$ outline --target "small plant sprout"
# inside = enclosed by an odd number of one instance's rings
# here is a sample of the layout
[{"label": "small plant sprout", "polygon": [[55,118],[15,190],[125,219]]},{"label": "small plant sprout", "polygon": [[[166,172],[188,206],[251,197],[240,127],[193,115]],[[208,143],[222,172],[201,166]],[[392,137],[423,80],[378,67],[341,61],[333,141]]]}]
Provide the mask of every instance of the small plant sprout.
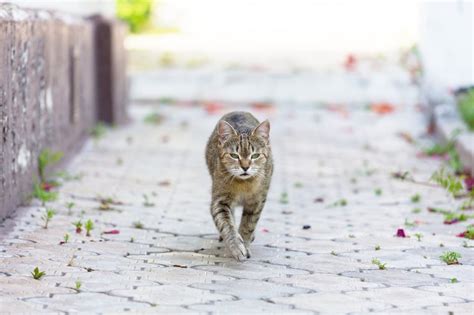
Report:
[{"label": "small plant sprout", "polygon": [[68,243],[69,239],[70,239],[70,235],[67,233],[65,234],[63,240],[64,238],[64,243]]},{"label": "small plant sprout", "polygon": [[380,263],[382,262],[378,259],[374,258],[372,260],[372,264],[377,265],[380,271],[381,270],[385,270],[386,268],[386,263]]},{"label": "small plant sprout", "polygon": [[458,253],[453,251],[449,251],[444,253],[440,256],[441,260],[445,262],[448,265],[459,264],[459,263],[458,259],[462,257],[461,254]]},{"label": "small plant sprout", "polygon": [[143,223],[139,222],[141,221],[135,221],[137,222],[133,222],[133,227],[137,229],[143,229],[144,227]]},{"label": "small plant sprout", "polygon": [[380,245],[376,245],[375,248],[376,252],[377,251],[381,249]]},{"label": "small plant sprout", "polygon": [[46,229],[48,228],[48,224],[50,220],[54,217],[55,213],[54,209],[48,208],[47,207],[45,215],[43,215],[44,224],[43,228]]},{"label": "small plant sprout", "polygon": [[413,210],[412,208],[412,213],[416,214],[421,213],[421,209],[419,208],[414,208]]},{"label": "small plant sprout", "polygon": [[150,201],[148,196],[145,194],[143,194],[144,201],[143,202],[143,206],[148,207],[153,207],[155,204]]},{"label": "small plant sprout", "polygon": [[45,274],[45,272],[44,271],[40,271],[38,267],[36,267],[31,273],[34,279],[37,280],[41,279]]},{"label": "small plant sprout", "polygon": [[414,235],[417,239],[419,243],[423,237],[423,234],[419,233],[415,233]]},{"label": "small plant sprout", "polygon": [[289,200],[288,199],[288,193],[286,192],[282,192],[280,198],[280,203],[283,204],[288,204]]},{"label": "small plant sprout", "polygon": [[458,196],[459,194],[463,189],[463,185],[461,179],[451,174],[447,174],[444,169],[439,169],[441,170],[435,171],[430,179],[438,184],[454,197]]},{"label": "small plant sprout", "polygon": [[378,196],[382,195],[383,191],[381,190],[383,189],[377,188],[374,192],[376,196]]},{"label": "small plant sprout", "polygon": [[76,228],[76,233],[79,234],[83,231],[82,230],[83,225],[81,220],[77,220],[79,221],[73,222],[73,224]]},{"label": "small plant sprout", "polygon": [[72,213],[72,209],[75,205],[75,203],[73,202],[68,202],[66,205],[67,210],[68,208],[68,215],[71,215]]},{"label": "small plant sprout", "polygon": [[92,136],[96,141],[103,137],[107,131],[107,128],[105,124],[101,122],[99,122],[92,128],[91,133]]},{"label": "small plant sprout", "polygon": [[134,237],[131,237],[130,240],[131,243],[134,243],[135,241]]},{"label": "small plant sprout", "polygon": [[337,256],[337,254],[333,249],[333,252],[332,250],[330,254],[334,256]]},{"label": "small plant sprout", "polygon": [[333,203],[333,206],[337,207],[340,206],[342,207],[347,205],[347,200],[343,198],[344,199],[341,199]]},{"label": "small plant sprout", "polygon": [[421,199],[421,195],[418,193],[412,196],[411,197],[411,202],[414,203],[419,203]]},{"label": "small plant sprout", "polygon": [[64,153],[60,152],[54,152],[47,149],[43,149],[45,150],[42,150],[38,158],[38,172],[40,179],[41,183],[45,183],[46,182],[45,171],[47,167],[47,166],[58,163],[62,158]]},{"label": "small plant sprout", "polygon": [[40,200],[43,206],[48,202],[56,200],[58,196],[58,193],[54,191],[48,191],[43,188],[41,184],[35,183],[33,188],[33,192],[32,196],[37,199]]},{"label": "small plant sprout", "polygon": [[90,220],[87,220],[84,226],[84,227],[86,230],[86,236],[90,237],[91,235],[90,233],[91,231],[94,227],[93,221],[89,219]]},{"label": "small plant sprout", "polygon": [[81,281],[80,280],[76,280],[75,283],[75,288],[78,292],[79,291],[82,285]]},{"label": "small plant sprout", "polygon": [[303,186],[304,185],[300,182],[295,182],[294,185],[295,188],[302,188]]},{"label": "small plant sprout", "polygon": [[407,227],[415,227],[416,225],[416,223],[414,221],[410,222],[406,217],[405,220],[404,225]]},{"label": "small plant sprout", "polygon": [[451,278],[450,281],[452,283],[458,283],[459,281],[458,282],[457,278]]}]

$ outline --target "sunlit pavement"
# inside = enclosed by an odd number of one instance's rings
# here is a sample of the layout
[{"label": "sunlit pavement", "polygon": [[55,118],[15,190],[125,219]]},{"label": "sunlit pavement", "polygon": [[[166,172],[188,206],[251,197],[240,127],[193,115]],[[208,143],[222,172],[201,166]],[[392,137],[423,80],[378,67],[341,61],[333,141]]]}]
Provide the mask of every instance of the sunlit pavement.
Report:
[{"label": "sunlit pavement", "polygon": [[[368,312],[428,314],[439,313],[470,314],[474,306],[474,254],[471,241],[455,236],[466,229],[469,222],[445,225],[441,214],[427,212],[428,207],[451,208],[454,202],[439,188],[402,181],[393,177],[392,173],[408,171],[418,181],[428,181],[432,173],[440,167],[441,161],[419,156],[420,148],[410,140],[427,143],[425,115],[417,105],[417,89],[406,79],[383,78],[385,72],[366,74],[367,81],[359,81],[357,74],[342,72],[330,75],[331,90],[323,75],[290,73],[285,79],[304,82],[288,88],[277,75],[281,88],[252,92],[244,87],[254,85],[245,73],[239,77],[240,87],[232,86],[229,73],[209,72],[212,78],[226,78],[220,81],[197,79],[177,87],[166,80],[151,76],[134,86],[134,98],[141,100],[131,107],[132,124],[111,130],[99,139],[91,139],[66,170],[72,175],[81,175],[80,179],[65,181],[59,192],[59,200],[46,205],[57,212],[45,230],[42,217],[45,210],[36,199],[0,224],[0,313],[68,312],[257,313],[364,313]],[[253,257],[241,264],[231,259],[219,241],[209,213],[210,180],[204,161],[204,147],[211,130],[222,114],[237,109],[252,111],[259,119],[268,118],[271,122],[271,139],[275,162],[275,171],[271,189],[252,247]],[[77,233],[73,221],[94,221],[90,237]],[[439,258],[446,251],[457,251],[462,257],[457,265],[448,265]],[[46,274],[39,280],[34,280],[30,274],[36,266]],[[69,202],[76,203],[69,214],[65,205]],[[60,244],[67,232],[70,236],[68,243]],[[400,228],[407,237],[395,237]],[[168,83],[168,93],[160,92]],[[361,84],[357,90],[350,82]],[[264,76],[258,71],[253,77]]]}]

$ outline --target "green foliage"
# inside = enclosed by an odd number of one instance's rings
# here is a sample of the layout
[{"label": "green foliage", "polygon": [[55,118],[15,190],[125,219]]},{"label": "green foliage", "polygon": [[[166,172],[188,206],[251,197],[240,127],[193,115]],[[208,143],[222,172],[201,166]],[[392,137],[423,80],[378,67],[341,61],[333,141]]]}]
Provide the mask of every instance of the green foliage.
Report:
[{"label": "green foliage", "polygon": [[414,235],[417,239],[419,243],[423,237],[423,234],[419,233],[415,233]]},{"label": "green foliage", "polygon": [[288,204],[289,200],[288,199],[288,193],[286,192],[282,192],[280,198],[280,200],[279,200],[281,204]]},{"label": "green foliage", "polygon": [[79,291],[82,285],[81,281],[77,280],[75,283],[75,289]]},{"label": "green foliage", "polygon": [[153,0],[116,0],[116,13],[118,18],[124,21],[129,25],[131,32],[137,33],[145,28],[149,24],[152,14]]},{"label": "green foliage", "polygon": [[382,195],[383,192],[382,189],[378,188],[376,189],[375,189],[374,193],[376,193],[374,194],[378,196]]},{"label": "green foliage", "polygon": [[32,275],[35,280],[38,280],[45,275],[45,272],[44,271],[40,271],[38,267],[37,267],[32,271],[34,272],[31,272]]},{"label": "green foliage", "polygon": [[137,229],[143,229],[144,227],[143,223],[139,222],[141,221],[135,221],[137,222],[133,222],[133,227]]},{"label": "green foliage", "polygon": [[107,131],[107,127],[105,123],[99,122],[92,128],[91,133],[92,137],[96,140],[98,140],[104,136]]},{"label": "green foliage", "polygon": [[46,202],[48,202],[53,201],[57,199],[58,195],[58,193],[53,191],[46,191],[46,190],[42,188],[41,184],[35,183],[33,188],[33,192],[32,196],[35,198],[39,199],[42,203],[44,206]]},{"label": "green foliage", "polygon": [[468,125],[469,129],[474,131],[474,89],[471,89],[469,92],[464,95],[461,96],[458,102],[458,105],[459,111],[463,119],[466,123]]},{"label": "green foliage", "polygon": [[64,236],[64,243],[68,243],[70,236],[67,232]]},{"label": "green foliage", "polygon": [[338,206],[342,206],[342,207],[347,205],[347,200],[343,198],[344,199],[341,199],[333,203],[333,206],[338,207]]},{"label": "green foliage", "polygon": [[441,170],[435,171],[430,179],[437,183],[450,193],[453,197],[456,197],[463,189],[463,185],[461,180],[457,177],[451,174],[447,174],[444,169],[439,169]]},{"label": "green foliage", "polygon": [[380,263],[382,262],[378,259],[374,258],[373,260],[372,258],[372,264],[373,264],[377,265],[380,270],[385,270],[386,268],[386,263]]},{"label": "green foliage", "polygon": [[94,228],[94,224],[93,224],[92,220],[89,219],[88,222],[87,220],[84,226],[86,230],[86,236],[91,236],[90,233],[90,231]]},{"label": "green foliage", "polygon": [[381,246],[380,245],[376,245],[375,247],[375,251],[376,249],[377,251],[381,249]]},{"label": "green foliage", "polygon": [[143,194],[144,202],[143,200],[143,205],[146,207],[153,207],[155,204],[149,200],[149,197],[145,194]]},{"label": "green foliage", "polygon": [[55,214],[55,211],[52,209],[47,207],[45,215],[42,217],[44,221],[44,229],[46,229],[48,228],[48,224],[51,219],[52,219]]},{"label": "green foliage", "polygon": [[144,122],[150,124],[154,125],[158,125],[162,123],[164,120],[165,119],[163,115],[159,113],[153,112],[154,113],[147,114],[144,119]]},{"label": "green foliage", "polygon": [[421,198],[421,195],[418,193],[412,196],[411,197],[411,201],[412,203],[416,203],[420,202]]},{"label": "green foliage", "polygon": [[459,263],[458,259],[462,257],[459,253],[451,251],[452,252],[448,252],[442,253],[444,254],[440,256],[441,260],[445,262],[446,264],[450,265],[455,264],[459,264]]},{"label": "green foliage", "polygon": [[48,150],[50,149],[45,149],[43,150],[42,150],[38,158],[38,171],[41,182],[43,183],[46,181],[45,174],[45,169],[50,165],[58,163],[62,158],[63,157],[63,153],[58,151],[59,152],[55,152]]}]

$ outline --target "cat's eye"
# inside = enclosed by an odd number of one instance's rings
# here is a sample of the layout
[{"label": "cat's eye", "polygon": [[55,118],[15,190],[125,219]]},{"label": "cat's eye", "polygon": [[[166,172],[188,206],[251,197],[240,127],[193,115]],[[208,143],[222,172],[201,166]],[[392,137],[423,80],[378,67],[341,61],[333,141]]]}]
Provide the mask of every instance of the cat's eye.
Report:
[{"label": "cat's eye", "polygon": [[235,159],[239,159],[239,155],[235,153],[230,153],[231,158]]},{"label": "cat's eye", "polygon": [[254,153],[256,154],[252,154],[251,157],[252,159],[256,159],[261,155],[258,153]]}]

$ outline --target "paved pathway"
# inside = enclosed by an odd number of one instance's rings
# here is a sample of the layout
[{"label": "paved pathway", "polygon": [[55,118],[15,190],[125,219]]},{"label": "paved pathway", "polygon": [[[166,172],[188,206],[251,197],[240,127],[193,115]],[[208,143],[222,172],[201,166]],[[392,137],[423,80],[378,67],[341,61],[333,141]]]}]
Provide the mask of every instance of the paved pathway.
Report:
[{"label": "paved pathway", "polygon": [[[427,206],[452,207],[452,202],[441,189],[402,182],[391,177],[393,171],[410,171],[418,180],[427,180],[441,162],[416,157],[418,149],[396,134],[407,131],[420,140],[426,129],[423,117],[412,104],[400,104],[392,114],[382,116],[366,110],[364,102],[350,106],[302,104],[296,107],[281,103],[270,106],[221,106],[215,103],[202,106],[180,103],[172,106],[160,104],[132,107],[133,123],[127,127],[110,131],[101,139],[90,142],[68,167],[69,174],[82,174],[82,179],[66,181],[61,188],[59,201],[49,204],[58,212],[44,230],[41,216],[45,210],[34,200],[30,206],[20,209],[0,225],[0,313],[76,312],[221,313],[361,313],[472,314],[474,306],[474,250],[463,246],[463,239],[456,237],[468,223],[443,225],[442,216],[427,212]],[[271,134],[276,166],[270,194],[252,246],[253,257],[242,263],[233,261],[219,242],[209,213],[210,181],[204,162],[204,145],[215,123],[224,112],[242,107],[255,113],[257,117],[270,119],[272,126]],[[75,233],[74,221],[90,219],[95,223],[90,237]],[[438,257],[447,250],[454,250],[462,254],[459,265],[447,265]],[[150,112],[158,112],[163,119],[157,125],[142,122]],[[37,266],[47,274],[39,280],[34,280],[29,273]],[[394,237],[398,228],[403,228],[410,238]],[[386,264],[386,270],[381,270],[371,262],[375,258]],[[75,204],[70,215],[64,204],[72,200]],[[67,244],[59,245],[65,233],[71,235]],[[422,198],[416,204],[410,200],[416,193]],[[419,242],[414,233],[423,233]],[[81,283],[80,289],[75,289],[77,280]],[[120,234],[104,234],[115,230]]]}]

